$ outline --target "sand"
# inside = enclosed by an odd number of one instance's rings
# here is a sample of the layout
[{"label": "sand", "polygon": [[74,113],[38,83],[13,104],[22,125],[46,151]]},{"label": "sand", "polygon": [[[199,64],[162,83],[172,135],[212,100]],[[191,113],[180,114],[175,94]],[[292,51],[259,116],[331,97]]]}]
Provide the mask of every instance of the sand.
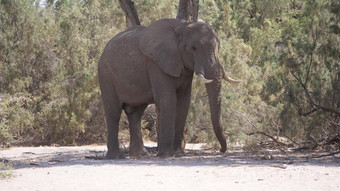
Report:
[{"label": "sand", "polygon": [[[294,152],[285,153],[274,151],[259,152],[231,151],[225,154],[221,154],[215,151],[207,151],[202,149],[200,144],[187,144],[186,156],[177,158],[170,158],[164,159],[158,158],[153,154],[149,157],[137,159],[107,160],[96,160],[106,152],[106,146],[45,147],[17,147],[0,151],[0,159],[5,159],[14,165],[14,169],[10,171],[14,176],[10,178],[0,179],[0,191],[6,191],[27,190],[32,191],[39,190],[43,191],[56,190],[64,191],[69,190],[76,191],[91,190],[156,190],[160,191],[169,190],[267,190],[283,190],[287,191],[318,190],[334,191],[340,189],[340,154],[319,157],[326,153]],[[155,143],[148,143],[151,147]]]}]

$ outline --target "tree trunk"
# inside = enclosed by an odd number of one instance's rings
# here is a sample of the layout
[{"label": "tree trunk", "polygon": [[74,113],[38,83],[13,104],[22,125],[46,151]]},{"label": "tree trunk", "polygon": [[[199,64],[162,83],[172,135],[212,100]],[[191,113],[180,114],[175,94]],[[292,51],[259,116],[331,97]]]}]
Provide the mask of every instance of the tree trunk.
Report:
[{"label": "tree trunk", "polygon": [[197,22],[198,17],[199,1],[200,0],[180,0],[179,5],[177,16],[176,18],[186,20],[190,22]]},{"label": "tree trunk", "polygon": [[128,28],[134,26],[141,25],[138,16],[136,8],[135,10],[134,2],[130,0],[119,0],[120,5],[124,12],[125,12],[126,20],[126,24]]},{"label": "tree trunk", "polygon": [[[197,22],[198,17],[199,1],[200,0],[180,0],[179,3],[178,11],[176,19],[181,19],[185,20],[189,22]],[[185,148],[186,142],[185,137],[186,131],[184,131],[183,133],[182,146],[181,144],[183,151]],[[158,125],[157,127],[159,128]]]}]

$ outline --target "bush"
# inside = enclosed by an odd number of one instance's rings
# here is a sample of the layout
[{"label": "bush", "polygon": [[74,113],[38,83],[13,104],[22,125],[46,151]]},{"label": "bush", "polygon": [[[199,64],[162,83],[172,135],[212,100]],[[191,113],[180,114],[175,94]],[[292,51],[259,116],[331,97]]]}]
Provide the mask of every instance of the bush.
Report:
[{"label": "bush", "polygon": [[[200,2],[199,17],[213,26],[220,39],[220,61],[229,76],[243,80],[240,86],[233,86],[223,82],[222,92],[222,120],[229,142],[248,144],[248,148],[253,148],[258,143],[268,139],[268,135],[273,138],[288,137],[295,145],[307,141],[319,145],[323,142],[337,142],[340,132],[339,119],[339,90],[339,63],[340,5],[338,1],[312,0],[308,1],[268,0],[251,1],[247,0],[235,1],[208,0]],[[12,144],[54,144],[69,145],[99,142],[105,142],[105,119],[97,79],[97,62],[105,45],[112,36],[125,29],[124,14],[116,1],[106,0],[54,0],[40,1],[0,0],[0,145],[5,146]],[[212,130],[205,87],[194,78],[191,104],[186,125],[187,131],[187,140],[194,142],[210,142],[214,145],[216,140]],[[166,17],[174,18],[177,12],[177,2],[169,0],[137,0],[136,5],[142,24],[146,25],[158,19]],[[123,119],[120,124],[127,126]],[[142,125],[148,128],[149,122]]]}]

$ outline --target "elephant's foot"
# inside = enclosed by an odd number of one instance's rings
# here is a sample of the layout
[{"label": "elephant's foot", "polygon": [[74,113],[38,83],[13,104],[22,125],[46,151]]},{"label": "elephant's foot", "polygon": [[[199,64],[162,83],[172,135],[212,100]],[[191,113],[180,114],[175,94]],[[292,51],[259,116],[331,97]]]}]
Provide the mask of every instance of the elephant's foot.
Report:
[{"label": "elephant's foot", "polygon": [[143,156],[150,156],[149,152],[143,147],[139,149],[131,149],[130,147],[130,158],[134,159],[138,159],[142,157]]},{"label": "elephant's foot", "polygon": [[173,157],[175,154],[173,150],[170,150],[166,151],[158,151],[157,156],[157,157],[164,158]]},{"label": "elephant's foot", "polygon": [[225,153],[227,150],[227,146],[226,145],[222,145],[220,151],[221,153]]},{"label": "elephant's foot", "polygon": [[122,155],[119,151],[117,152],[110,152],[108,151],[106,155],[106,159],[112,160],[113,159],[124,159],[125,158],[124,155]]},{"label": "elephant's foot", "polygon": [[175,157],[181,157],[185,156],[185,153],[183,149],[182,148],[178,148],[175,152]]}]

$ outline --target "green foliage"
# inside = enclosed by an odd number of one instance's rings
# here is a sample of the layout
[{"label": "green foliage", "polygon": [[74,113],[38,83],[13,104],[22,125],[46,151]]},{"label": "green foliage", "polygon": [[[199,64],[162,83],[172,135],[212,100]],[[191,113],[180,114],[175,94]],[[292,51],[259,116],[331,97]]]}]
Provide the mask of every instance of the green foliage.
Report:
[{"label": "green foliage", "polygon": [[14,176],[13,167],[12,165],[1,161],[0,164],[0,180],[3,179],[8,179],[13,177]]},{"label": "green foliage", "polygon": [[[12,1],[0,0],[0,112],[0,144],[4,146],[11,143],[22,144],[50,144],[55,143],[63,145],[105,141],[105,125],[103,111],[97,79],[97,64],[101,53],[107,41],[117,33],[125,29],[125,20],[123,12],[116,1],[106,0],[101,1],[97,0],[54,0],[42,1],[36,0],[26,1],[16,0]],[[143,24],[148,24],[163,17],[175,17],[176,11],[176,3],[169,0],[159,1],[135,1]],[[155,14],[150,14],[150,7]]]},{"label": "green foliage", "polygon": [[155,21],[160,19],[163,18],[176,18],[178,2],[177,1],[169,0],[134,0],[138,15],[142,25],[148,25]]},{"label": "green foliage", "polygon": [[[311,140],[318,142],[324,138],[340,134],[339,117],[340,84],[339,77],[339,14],[340,6],[337,1],[308,0],[304,1],[271,1],[267,0],[215,1],[201,1],[199,17],[212,25],[220,38],[221,43],[220,58],[229,75],[243,80],[242,87],[231,87],[225,83],[223,88],[224,92],[222,99],[222,104],[224,108],[223,117],[223,123],[230,141],[235,142],[236,140],[251,145],[267,138],[264,134],[276,137],[288,136],[296,141]],[[191,103],[206,111],[208,103],[206,99],[195,100],[196,95]],[[199,118],[189,118],[189,121],[209,121],[209,115],[195,114]],[[194,85],[194,96],[197,92],[204,92],[204,87]],[[206,128],[212,125],[197,122]],[[212,135],[212,130],[208,133],[203,140]],[[252,134],[251,138],[244,134]]]},{"label": "green foliage", "polygon": [[1,117],[1,126],[2,144],[14,137],[19,143],[22,138],[32,144],[42,143],[47,144],[55,143],[62,144],[75,144],[77,138],[89,128],[87,124],[97,117],[103,118],[93,111],[100,106],[99,91],[97,82],[96,67],[100,54],[105,44],[119,29],[113,27],[114,22],[121,23],[123,19],[116,19],[116,15],[110,11],[120,9],[117,5],[108,1],[94,1],[57,1],[52,5],[49,0],[47,7],[40,7],[40,1],[11,1],[10,3],[2,2],[0,7],[1,15],[1,33],[0,40],[1,44],[0,87],[2,98],[0,102],[3,113]]},{"label": "green foliage", "polygon": [[[317,142],[325,137],[333,136],[340,133],[340,127],[339,123],[340,113],[339,109],[340,103],[340,60],[339,56],[340,46],[340,37],[337,29],[340,25],[339,18],[339,1],[307,1],[298,15],[293,19],[284,23],[285,28],[282,37],[285,47],[281,56],[280,62],[285,69],[286,75],[279,78],[284,81],[283,85],[285,96],[282,101],[286,101],[282,115],[286,120],[285,126],[291,125],[294,130],[298,125],[306,137]],[[292,115],[287,112],[294,108],[295,116],[286,117],[286,115]],[[287,126],[285,129],[291,129]]]},{"label": "green foliage", "polygon": [[[340,101],[340,57],[340,2],[333,0],[200,0],[199,17],[214,28],[220,39],[220,61],[229,76],[244,80],[238,87],[223,82],[222,92],[222,122],[230,142],[246,144],[252,149],[257,143],[268,139],[268,134],[275,138],[288,136],[296,142],[309,141],[320,142],[323,138],[340,134]],[[102,50],[109,39],[119,32],[125,29],[125,16],[117,1],[105,0],[50,0],[44,1],[0,0],[0,144],[4,146],[13,143],[38,144],[72,144],[105,141],[105,128],[103,112],[97,80],[97,63]],[[212,142],[216,141],[211,125],[209,107],[205,87],[195,77],[193,83],[192,99],[186,127],[188,141]],[[178,2],[169,0],[134,0],[142,24],[147,25],[161,18],[175,18],[177,13]]]}]

